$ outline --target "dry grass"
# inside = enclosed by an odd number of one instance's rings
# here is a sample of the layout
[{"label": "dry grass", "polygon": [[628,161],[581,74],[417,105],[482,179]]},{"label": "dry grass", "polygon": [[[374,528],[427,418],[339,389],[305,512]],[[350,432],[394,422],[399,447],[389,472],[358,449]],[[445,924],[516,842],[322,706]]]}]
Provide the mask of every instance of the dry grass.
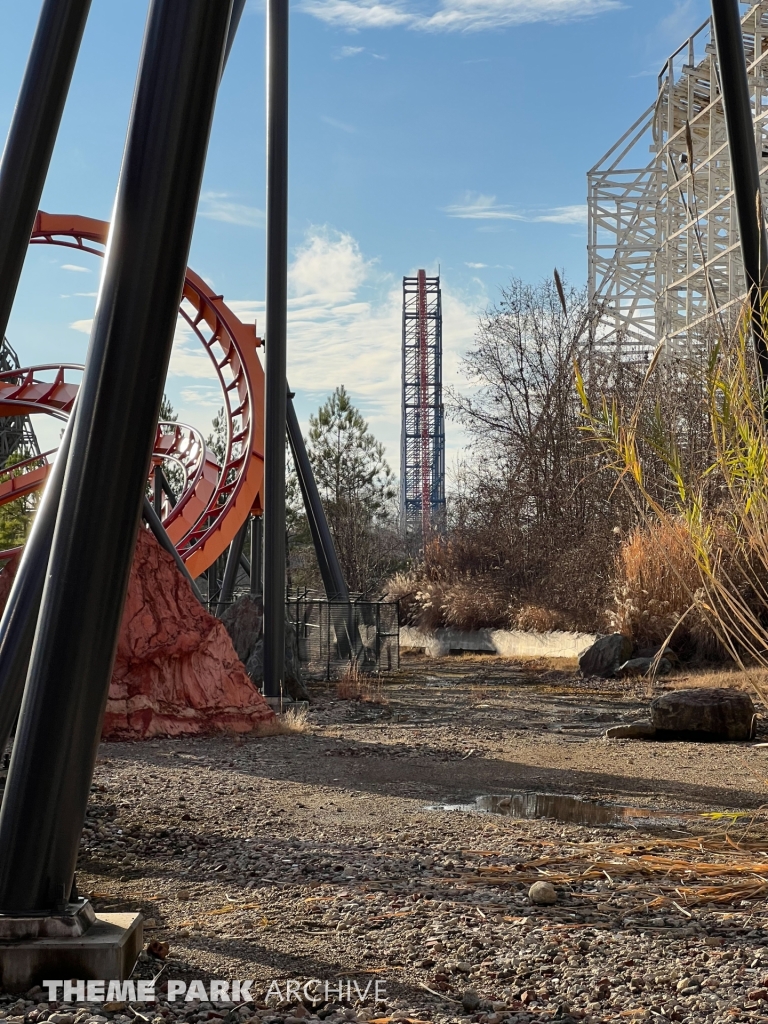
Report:
[{"label": "dry grass", "polygon": [[369,675],[362,671],[357,663],[350,662],[336,683],[336,697],[340,700],[352,700],[381,705],[387,702],[383,693],[382,677]]},{"label": "dry grass", "polygon": [[542,633],[569,628],[569,622],[561,612],[536,604],[524,604],[513,617],[513,625],[518,629]]},{"label": "dry grass", "polygon": [[[555,843],[543,843],[542,848],[553,847],[552,856],[545,853],[531,861],[513,866],[480,867],[474,875],[459,876],[464,884],[513,886],[545,879],[560,887],[574,886],[571,897],[596,903],[605,898],[603,893],[579,891],[584,882],[601,881],[608,875],[612,881],[622,879],[621,894],[636,899],[635,912],[645,913],[650,908],[675,907],[680,908],[737,904],[743,900],[764,900],[768,894],[768,864],[762,856],[765,841],[727,832],[719,836],[697,836],[675,839],[664,837],[650,853],[643,844],[635,845],[630,838],[620,843],[585,843],[562,854]],[[719,820],[720,814],[714,813],[680,815],[690,820]],[[763,818],[760,811],[743,814],[746,824]],[[692,916],[684,908],[683,915]]]},{"label": "dry grass", "polygon": [[481,628],[506,628],[509,624],[509,594],[488,578],[462,579],[445,588],[442,598],[443,619],[446,626],[462,630],[475,630]]},{"label": "dry grass", "polygon": [[398,572],[386,582],[383,591],[383,595],[387,600],[399,602],[400,621],[401,625],[415,624],[415,616],[418,611],[418,603],[416,597],[420,585],[420,581],[415,572]]},{"label": "dry grass", "polygon": [[288,706],[282,714],[277,714],[272,718],[259,724],[254,734],[261,737],[306,734],[310,729],[307,707],[296,708]]},{"label": "dry grass", "polygon": [[713,634],[711,627],[698,610],[692,607],[694,596],[701,586],[701,575],[687,524],[681,519],[670,518],[636,528],[621,545],[616,564],[615,605],[611,618],[611,627],[629,636],[640,646],[660,645],[671,636],[674,649],[682,656],[721,660],[724,656],[724,650]]}]

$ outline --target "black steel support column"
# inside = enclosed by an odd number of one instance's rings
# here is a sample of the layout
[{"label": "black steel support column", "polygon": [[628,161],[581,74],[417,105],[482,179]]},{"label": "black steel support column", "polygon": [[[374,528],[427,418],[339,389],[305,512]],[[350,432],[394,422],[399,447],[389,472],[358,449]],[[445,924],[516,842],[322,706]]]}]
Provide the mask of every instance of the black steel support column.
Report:
[{"label": "black steel support column", "polygon": [[288,133],[288,38],[289,0],[267,0],[267,192],[266,215],[267,243],[266,279],[266,334],[264,528],[264,695],[273,698],[280,697],[284,678],[285,638],[285,587],[286,541],[285,490],[287,287]]},{"label": "black steel support column", "polygon": [[205,603],[199,590],[177,550],[167,533],[159,516],[147,498],[144,497],[142,516],[161,546],[173,559],[180,572],[189,583],[194,594],[201,604]]},{"label": "black steel support column", "polygon": [[0,340],[4,337],[33,228],[89,10],[92,0],[44,0],[20,92],[0,164]]},{"label": "black steel support column", "polygon": [[217,569],[217,561],[216,561],[206,570],[206,574],[208,601],[207,601],[209,613],[214,611],[214,599],[217,595],[218,586]]},{"label": "black steel support column", "polygon": [[349,593],[346,585],[314,477],[291,396],[289,393],[287,404],[287,420],[288,436],[306,513],[326,595],[329,601],[349,601]]},{"label": "black steel support column", "polygon": [[762,319],[762,303],[768,280],[768,244],[761,198],[758,159],[742,32],[739,0],[712,0],[713,28],[717,51],[720,78],[745,277],[752,308],[752,330],[763,380],[768,379],[768,350]]},{"label": "black steel support column", "polygon": [[0,753],[5,749],[21,705],[40,607],[72,435],[75,414],[73,410],[61,441],[56,460],[47,480],[0,622]]},{"label": "black steel support column", "polygon": [[175,507],[178,500],[165,475],[161,466],[160,468],[160,474],[162,490],[164,491],[170,503],[171,508]]},{"label": "black steel support column", "polygon": [[261,516],[252,516],[250,522],[251,526],[250,585],[250,593],[255,596],[263,593],[263,520]]},{"label": "black steel support column", "polygon": [[[152,0],[103,272],[37,630],[0,819],[0,913],[27,915],[61,910],[69,896],[99,740],[163,390],[182,289],[232,4],[201,0]],[[99,481],[99,502],[93,502],[90,481]]]},{"label": "black steel support column", "polygon": [[154,510],[158,518],[162,516],[163,479],[162,467],[158,465],[153,470],[154,506]]},{"label": "black steel support column", "polygon": [[231,543],[228,552],[219,600],[216,611],[216,616],[221,617],[231,601],[233,593],[248,528],[248,520],[246,520]]},{"label": "black steel support column", "polygon": [[245,6],[246,0],[234,0],[227,39],[225,47],[224,64],[226,65],[230,54]]}]

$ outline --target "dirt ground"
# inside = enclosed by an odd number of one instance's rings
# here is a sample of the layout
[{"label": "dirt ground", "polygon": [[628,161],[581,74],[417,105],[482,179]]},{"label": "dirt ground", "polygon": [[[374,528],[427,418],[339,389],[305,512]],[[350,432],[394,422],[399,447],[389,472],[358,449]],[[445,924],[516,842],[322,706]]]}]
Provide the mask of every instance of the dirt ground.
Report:
[{"label": "dirt ground", "polygon": [[[98,910],[141,909],[147,919],[146,939],[170,943],[168,960],[143,955],[139,972],[175,978],[255,979],[256,1004],[241,1008],[232,1020],[298,1021],[302,1016],[330,1020],[472,1020],[485,1022],[656,1020],[705,1021],[768,1020],[768,858],[768,827],[761,812],[768,790],[768,745],[604,741],[607,726],[642,716],[649,702],[645,687],[579,679],[572,669],[472,655],[433,660],[405,657],[400,672],[371,688],[372,701],[339,700],[333,687],[317,684],[303,733],[263,738],[167,740],[101,746],[77,876],[79,890],[90,894]],[[538,791],[630,805],[653,813],[602,826],[448,809],[489,793],[503,798],[518,791]],[[265,1000],[272,982],[358,979],[359,991],[303,1006],[288,998]],[[175,1017],[206,1021],[233,1011],[197,1002],[157,1005],[157,1024]],[[528,898],[531,883],[553,880],[557,903],[539,907]],[[126,1024],[133,1011],[84,1007],[75,1024],[94,1013]],[[387,992],[378,1000],[358,992],[375,978]],[[670,685],[697,685],[680,675]]]}]

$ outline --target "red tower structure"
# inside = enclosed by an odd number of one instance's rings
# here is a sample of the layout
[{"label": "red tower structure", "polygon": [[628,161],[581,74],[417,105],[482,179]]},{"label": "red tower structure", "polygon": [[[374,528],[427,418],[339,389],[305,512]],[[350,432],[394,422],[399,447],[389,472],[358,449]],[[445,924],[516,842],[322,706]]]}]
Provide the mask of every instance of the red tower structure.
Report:
[{"label": "red tower structure", "polygon": [[442,315],[440,277],[427,278],[425,270],[419,270],[416,277],[403,277],[402,406],[401,455],[401,525],[406,536],[418,537],[424,545],[432,533],[441,528],[445,507],[445,435],[442,393]]}]

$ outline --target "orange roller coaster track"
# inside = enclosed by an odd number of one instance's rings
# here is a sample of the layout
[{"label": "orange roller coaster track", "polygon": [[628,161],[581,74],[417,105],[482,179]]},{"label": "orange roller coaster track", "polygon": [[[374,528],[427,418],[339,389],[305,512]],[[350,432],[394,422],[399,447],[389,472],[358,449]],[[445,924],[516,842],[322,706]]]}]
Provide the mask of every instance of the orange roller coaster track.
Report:
[{"label": "orange roller coaster track", "polygon": [[[187,268],[179,314],[207,352],[222,390],[227,429],[225,458],[220,466],[197,430],[180,423],[159,423],[152,460],[155,465],[169,459],[183,471],[184,485],[178,501],[164,518],[164,526],[193,578],[204,572],[228,547],[251,512],[261,514],[264,458],[263,427],[264,373],[256,350],[261,344],[254,327],[243,323],[196,273]],[[0,374],[0,416],[45,413],[66,419],[80,385],[69,378],[83,367],[64,363],[28,367]],[[40,211],[29,244],[53,244],[103,256],[108,236],[109,222],[78,216],[48,214]],[[0,483],[0,505],[41,489],[49,472],[51,451],[15,464]],[[53,372],[54,380],[43,378]]]}]

